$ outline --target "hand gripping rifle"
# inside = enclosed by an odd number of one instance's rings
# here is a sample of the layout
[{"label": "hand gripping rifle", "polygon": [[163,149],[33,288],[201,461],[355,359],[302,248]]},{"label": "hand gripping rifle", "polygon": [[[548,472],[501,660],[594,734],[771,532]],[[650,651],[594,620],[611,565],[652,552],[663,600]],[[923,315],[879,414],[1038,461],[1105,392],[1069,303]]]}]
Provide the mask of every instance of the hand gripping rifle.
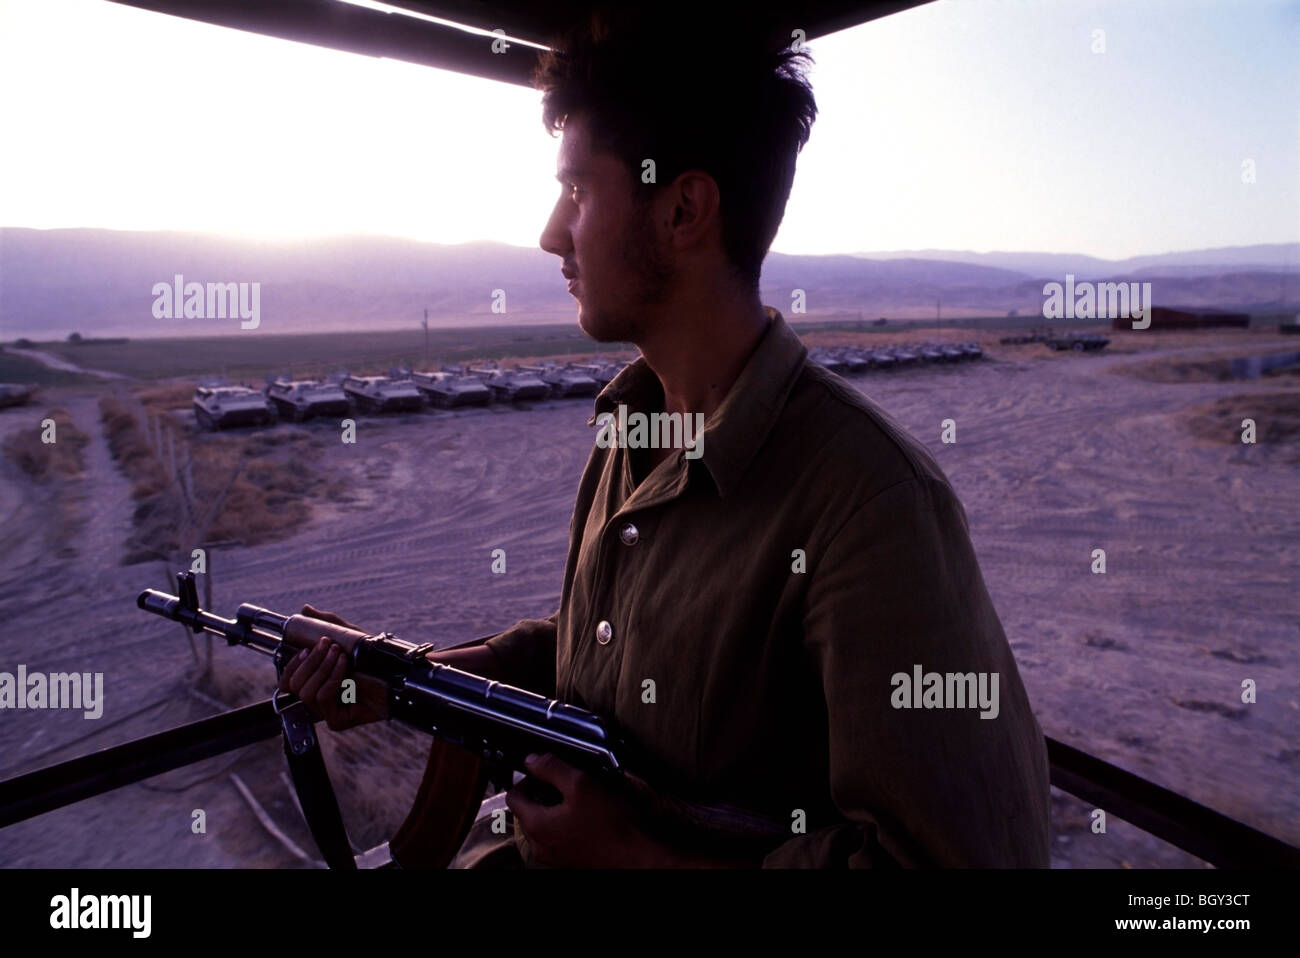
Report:
[{"label": "hand gripping rifle", "polygon": [[[410,813],[388,844],[393,861],[404,867],[446,867],[465,840],[490,781],[499,788],[510,788],[528,753],[550,753],[622,790],[644,814],[643,825],[665,839],[732,853],[760,854],[791,836],[786,823],[727,805],[704,805],[673,798],[652,788],[624,767],[623,756],[631,748],[598,714],[426,659],[433,645],[416,645],[386,632],[372,635],[304,615],[284,615],[250,604],[241,604],[232,620],[199,608],[193,572],[177,575],[179,596],[148,589],[137,598],[139,608],[273,657],[278,675],[299,648],[311,648],[323,634],[344,649],[358,685],[382,683],[390,717],[434,735],[423,780]],[[356,867],[306,707],[299,699],[277,695],[272,698],[284,729],[285,750],[309,827],[331,868]],[[555,805],[561,795],[549,784],[525,777],[517,787],[536,802]]]}]

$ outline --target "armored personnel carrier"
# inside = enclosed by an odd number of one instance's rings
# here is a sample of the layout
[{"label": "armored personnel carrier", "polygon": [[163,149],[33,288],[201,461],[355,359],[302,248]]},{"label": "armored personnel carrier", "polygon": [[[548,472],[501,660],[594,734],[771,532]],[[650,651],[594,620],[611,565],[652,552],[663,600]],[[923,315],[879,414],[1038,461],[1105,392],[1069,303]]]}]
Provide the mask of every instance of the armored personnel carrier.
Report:
[{"label": "armored personnel carrier", "polygon": [[858,374],[867,371],[870,365],[869,359],[863,355],[860,350],[847,347],[835,350],[835,355],[843,365],[848,374]]},{"label": "armored personnel carrier", "polygon": [[586,363],[573,363],[570,367],[581,371],[596,381],[599,388],[603,388],[611,381],[629,364],[625,361],[619,360],[609,362],[594,360]]},{"label": "armored personnel carrier", "polygon": [[494,398],[500,401],[514,401],[535,400],[548,398],[551,393],[551,386],[536,375],[518,370],[506,370],[493,363],[470,367],[469,373],[479,378],[491,391]]},{"label": "armored personnel carrier", "polygon": [[517,367],[519,372],[537,376],[550,387],[552,396],[556,398],[565,398],[579,396],[594,396],[600,388],[596,380],[586,372],[572,365],[560,366],[553,363],[541,363],[536,365],[521,365]]},{"label": "armored personnel carrier", "polygon": [[440,408],[453,408],[467,406],[488,405],[492,399],[491,391],[482,380],[459,371],[442,370],[438,371],[417,371],[412,373],[411,381],[433,406]]},{"label": "armored personnel carrier", "polygon": [[1045,344],[1053,351],[1068,349],[1074,351],[1094,351],[1102,349],[1110,342],[1109,338],[1096,333],[1066,332],[1050,336],[1045,339]]},{"label": "armored personnel carrier", "polygon": [[899,346],[888,350],[894,359],[897,366],[901,366],[914,365],[920,361],[920,356],[913,346]]},{"label": "armored personnel carrier", "polygon": [[870,350],[870,357],[873,368],[880,369],[891,369],[897,366],[897,359],[889,349],[883,348]]},{"label": "armored personnel carrier", "polygon": [[1000,338],[1000,344],[1005,345],[1019,345],[1043,342],[1048,338],[1047,334],[1038,329],[1033,329],[1028,334],[1022,333]]},{"label": "armored personnel carrier", "polygon": [[342,390],[363,412],[381,412],[414,411],[422,409],[424,399],[412,380],[395,380],[387,376],[363,376],[349,375],[342,381]]},{"label": "armored personnel carrier", "polygon": [[266,387],[266,394],[275,407],[281,419],[291,421],[302,421],[318,416],[344,416],[352,409],[347,396],[339,384],[306,380],[291,380],[277,379]]},{"label": "armored personnel carrier", "polygon": [[202,428],[212,430],[248,425],[269,425],[275,420],[275,409],[264,394],[248,387],[224,385],[207,385],[201,384],[196,389],[193,399],[193,406],[197,423]]},{"label": "armored personnel carrier", "polygon": [[847,372],[847,367],[841,359],[826,349],[817,348],[809,351],[809,359],[834,373],[841,374]]}]

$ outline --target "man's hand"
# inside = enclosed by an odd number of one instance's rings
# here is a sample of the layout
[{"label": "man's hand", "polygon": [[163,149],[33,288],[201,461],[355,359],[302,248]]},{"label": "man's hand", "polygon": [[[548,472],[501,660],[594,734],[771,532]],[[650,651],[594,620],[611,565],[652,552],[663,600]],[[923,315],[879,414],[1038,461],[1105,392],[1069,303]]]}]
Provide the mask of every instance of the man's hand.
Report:
[{"label": "man's hand", "polygon": [[624,798],[613,793],[604,783],[553,755],[527,755],[524,769],[534,778],[553,786],[562,793],[562,802],[553,806],[541,805],[523,796],[516,785],[507,792],[506,805],[517,819],[537,863],[555,867],[612,868],[719,868],[732,869],[761,867],[763,855],[724,855],[687,849],[664,842],[643,829],[636,809]]},{"label": "man's hand", "polygon": [[[353,705],[342,702],[342,682],[348,673],[348,660],[342,647],[323,636],[311,650],[304,649],[286,664],[279,686],[281,691],[294,694],[306,704],[309,710],[323,718],[331,729],[339,731],[387,718],[387,704],[382,692],[376,686],[357,678],[356,701]],[[359,631],[364,631],[334,614],[317,610],[305,604],[301,614]]]},{"label": "man's hand", "polygon": [[365,633],[367,630],[353,624],[334,613],[317,609],[309,604],[304,604],[300,613],[304,616],[332,623],[351,630]]},{"label": "man's hand", "polygon": [[506,805],[518,820],[537,863],[555,867],[597,868],[658,867],[668,864],[666,849],[640,827],[633,807],[596,778],[566,763],[554,755],[528,755],[524,768],[530,776],[555,787],[562,794],[562,802],[553,806],[539,804],[526,798],[515,786],[507,792]]}]

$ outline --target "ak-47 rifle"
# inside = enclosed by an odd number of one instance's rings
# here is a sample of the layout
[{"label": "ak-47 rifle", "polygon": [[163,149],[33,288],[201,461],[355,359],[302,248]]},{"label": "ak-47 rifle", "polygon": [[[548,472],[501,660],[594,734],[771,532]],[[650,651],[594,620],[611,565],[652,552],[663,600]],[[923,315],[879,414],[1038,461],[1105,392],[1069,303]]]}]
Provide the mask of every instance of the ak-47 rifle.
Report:
[{"label": "ak-47 rifle", "polygon": [[[429,660],[432,644],[417,645],[387,633],[369,634],[305,615],[285,615],[250,604],[241,604],[232,620],[199,608],[194,575],[184,571],[177,576],[179,596],[148,589],[137,598],[139,608],[274,657],[278,674],[299,649],[312,647],[323,634],[344,649],[358,685],[382,683],[390,717],[435,736],[423,779],[410,814],[388,844],[393,861],[404,867],[446,867],[465,840],[490,782],[508,789],[529,753],[550,753],[602,780],[634,801],[644,814],[642,825],[667,840],[725,851],[759,853],[790,837],[786,823],[728,805],[704,805],[669,797],[626,769],[623,756],[632,750],[610,722],[590,711]],[[332,867],[352,867],[352,855],[327,850],[331,818],[343,833],[305,705],[291,695],[275,701],[285,729],[286,751],[302,798],[305,780],[324,780],[324,816],[311,814],[323,804],[318,798],[302,802],[313,834]],[[516,786],[535,801],[553,805],[561,796],[551,785],[527,777]],[[304,771],[294,756],[312,755],[319,771]]]}]

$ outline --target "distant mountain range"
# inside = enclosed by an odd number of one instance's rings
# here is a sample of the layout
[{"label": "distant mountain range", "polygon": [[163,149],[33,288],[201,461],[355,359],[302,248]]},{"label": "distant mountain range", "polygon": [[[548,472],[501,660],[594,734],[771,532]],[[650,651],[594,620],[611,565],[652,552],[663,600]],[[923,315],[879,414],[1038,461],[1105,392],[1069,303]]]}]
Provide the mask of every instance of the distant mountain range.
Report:
[{"label": "distant mountain range", "polygon": [[[537,249],[482,242],[446,246],[390,237],[366,236],[290,242],[176,232],[0,228],[0,339],[58,339],[68,335],[137,337],[207,335],[238,327],[238,319],[155,319],[153,287],[182,275],[185,282],[260,283],[260,331],[284,333],[415,326],[428,308],[431,327],[568,322],[576,315],[555,257]],[[769,254],[763,271],[762,298],[798,321],[790,309],[793,289],[805,290],[808,319],[840,315],[905,319],[968,316],[1034,315],[1042,309],[1042,284],[1073,274],[1077,280],[1151,282],[1154,304],[1268,311],[1300,306],[1300,242],[1182,252],[1108,261],[1082,255],[1002,252],[980,253],[934,250],[820,256]],[[493,312],[493,290],[504,289],[506,313]]]},{"label": "distant mountain range", "polygon": [[963,251],[925,250],[854,254],[861,257],[880,260],[917,259],[976,264],[1044,277],[1068,273],[1094,281],[1102,276],[1155,274],[1172,275],[1182,271],[1239,271],[1300,270],[1300,243],[1284,243],[1220,248],[1132,257],[1124,260],[1108,260],[1071,253],[1036,253],[1000,252],[978,253]]}]

